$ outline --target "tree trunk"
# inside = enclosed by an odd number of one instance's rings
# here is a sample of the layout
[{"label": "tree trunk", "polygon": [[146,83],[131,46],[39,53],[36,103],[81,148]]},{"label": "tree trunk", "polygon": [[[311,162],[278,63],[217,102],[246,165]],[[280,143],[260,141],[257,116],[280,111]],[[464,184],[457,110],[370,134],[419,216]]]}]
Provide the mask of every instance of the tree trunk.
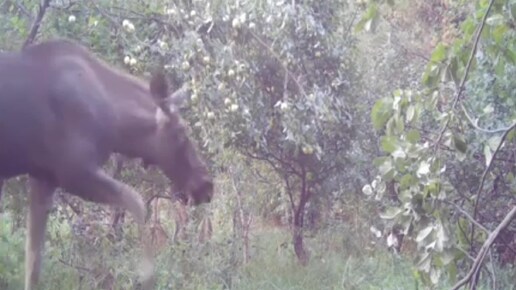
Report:
[{"label": "tree trunk", "polygon": [[304,246],[303,235],[302,220],[300,225],[296,225],[296,222],[294,222],[293,233],[293,244],[295,253],[301,265],[306,266],[308,262],[308,254]]},{"label": "tree trunk", "polygon": [[309,255],[304,246],[303,234],[304,226],[304,214],[306,205],[311,195],[311,193],[308,189],[306,181],[306,175],[303,169],[303,173],[301,177],[301,185],[300,198],[297,207],[292,203],[294,214],[293,226],[293,230],[292,234],[294,250],[300,264],[304,266],[308,263],[309,259]]},{"label": "tree trunk", "polygon": [[249,232],[253,217],[244,207],[242,199],[242,194],[238,187],[236,182],[233,177],[232,182],[233,188],[235,192],[237,200],[237,207],[234,213],[234,231],[240,233],[240,237],[242,242],[242,247],[243,263],[244,265],[248,263],[250,259]]}]

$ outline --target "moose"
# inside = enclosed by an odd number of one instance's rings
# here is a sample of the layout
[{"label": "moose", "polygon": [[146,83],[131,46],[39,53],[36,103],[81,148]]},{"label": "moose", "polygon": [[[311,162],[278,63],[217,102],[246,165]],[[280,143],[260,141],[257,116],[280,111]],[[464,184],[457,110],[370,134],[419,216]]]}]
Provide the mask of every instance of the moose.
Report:
[{"label": "moose", "polygon": [[53,39],[29,46],[17,52],[0,52],[0,198],[2,180],[28,174],[29,182],[25,269],[25,290],[36,289],[39,280],[46,225],[55,190],[59,188],[86,201],[122,207],[130,213],[139,227],[144,250],[143,285],[149,285],[153,272],[153,263],[144,241],[145,211],[143,199],[136,190],[108,175],[102,167],[113,152],[131,158],[141,158],[146,164],[158,167],[171,182],[171,188],[185,194],[190,204],[197,205],[210,202],[214,192],[213,180],[208,169],[189,136],[187,126],[179,112],[179,106],[184,97],[186,88],[169,95],[169,86],[162,70],[154,73],[148,82],[109,65],[78,42],[65,39]]}]

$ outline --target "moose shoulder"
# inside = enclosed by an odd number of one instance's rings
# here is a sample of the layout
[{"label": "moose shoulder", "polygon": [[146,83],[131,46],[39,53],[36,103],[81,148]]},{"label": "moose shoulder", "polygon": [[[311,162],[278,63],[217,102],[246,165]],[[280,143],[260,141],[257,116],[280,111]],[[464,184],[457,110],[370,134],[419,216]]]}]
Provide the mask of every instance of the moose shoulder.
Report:
[{"label": "moose shoulder", "polygon": [[90,201],[121,206],[131,212],[141,227],[144,221],[144,206],[140,195],[127,185],[116,180],[106,174],[101,167],[114,151],[133,158],[142,158],[148,163],[158,166],[171,181],[175,189],[182,191],[195,204],[211,201],[213,194],[213,182],[207,168],[189,137],[187,128],[174,105],[178,96],[173,94],[169,96],[167,83],[163,74],[156,74],[148,83],[111,67],[96,57],[83,46],[67,40],[52,40],[31,46],[18,53],[0,53],[0,178],[4,179],[28,173],[30,180],[28,231],[26,247],[26,289],[32,289],[38,282],[46,221],[55,188],[60,187],[70,193]]}]

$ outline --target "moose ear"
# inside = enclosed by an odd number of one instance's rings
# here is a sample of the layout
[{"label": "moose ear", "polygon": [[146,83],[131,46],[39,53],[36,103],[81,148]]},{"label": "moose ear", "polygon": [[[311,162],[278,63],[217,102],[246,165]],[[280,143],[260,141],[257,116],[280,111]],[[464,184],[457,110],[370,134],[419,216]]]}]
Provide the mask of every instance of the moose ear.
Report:
[{"label": "moose ear", "polygon": [[152,97],[156,103],[156,105],[162,110],[158,110],[168,116],[171,116],[172,112],[171,108],[167,104],[168,84],[163,73],[161,71],[154,74],[151,79],[149,85],[150,92]]},{"label": "moose ear", "polygon": [[163,101],[163,99],[166,99],[168,95],[168,84],[164,74],[162,71],[159,71],[154,74],[151,79],[150,82],[149,86],[152,97],[159,103]]}]

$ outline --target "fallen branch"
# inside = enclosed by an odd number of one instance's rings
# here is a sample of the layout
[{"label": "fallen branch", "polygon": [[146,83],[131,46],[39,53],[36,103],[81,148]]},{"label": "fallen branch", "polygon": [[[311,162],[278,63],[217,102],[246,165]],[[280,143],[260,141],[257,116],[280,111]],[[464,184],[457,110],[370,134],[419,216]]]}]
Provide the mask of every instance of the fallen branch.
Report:
[{"label": "fallen branch", "polygon": [[158,199],[165,199],[172,200],[172,197],[169,195],[156,194],[154,195],[147,199],[148,200],[144,203],[148,206],[150,205],[153,200]]},{"label": "fallen branch", "polygon": [[471,285],[470,289],[475,289],[476,285],[476,279],[483,261],[485,258],[490,248],[502,230],[507,227],[510,223],[516,216],[516,206],[514,206],[511,211],[507,214],[503,220],[497,227],[488,237],[488,238],[480,250],[468,274],[455,285],[450,290],[456,290],[460,288],[470,281],[473,281]]}]

